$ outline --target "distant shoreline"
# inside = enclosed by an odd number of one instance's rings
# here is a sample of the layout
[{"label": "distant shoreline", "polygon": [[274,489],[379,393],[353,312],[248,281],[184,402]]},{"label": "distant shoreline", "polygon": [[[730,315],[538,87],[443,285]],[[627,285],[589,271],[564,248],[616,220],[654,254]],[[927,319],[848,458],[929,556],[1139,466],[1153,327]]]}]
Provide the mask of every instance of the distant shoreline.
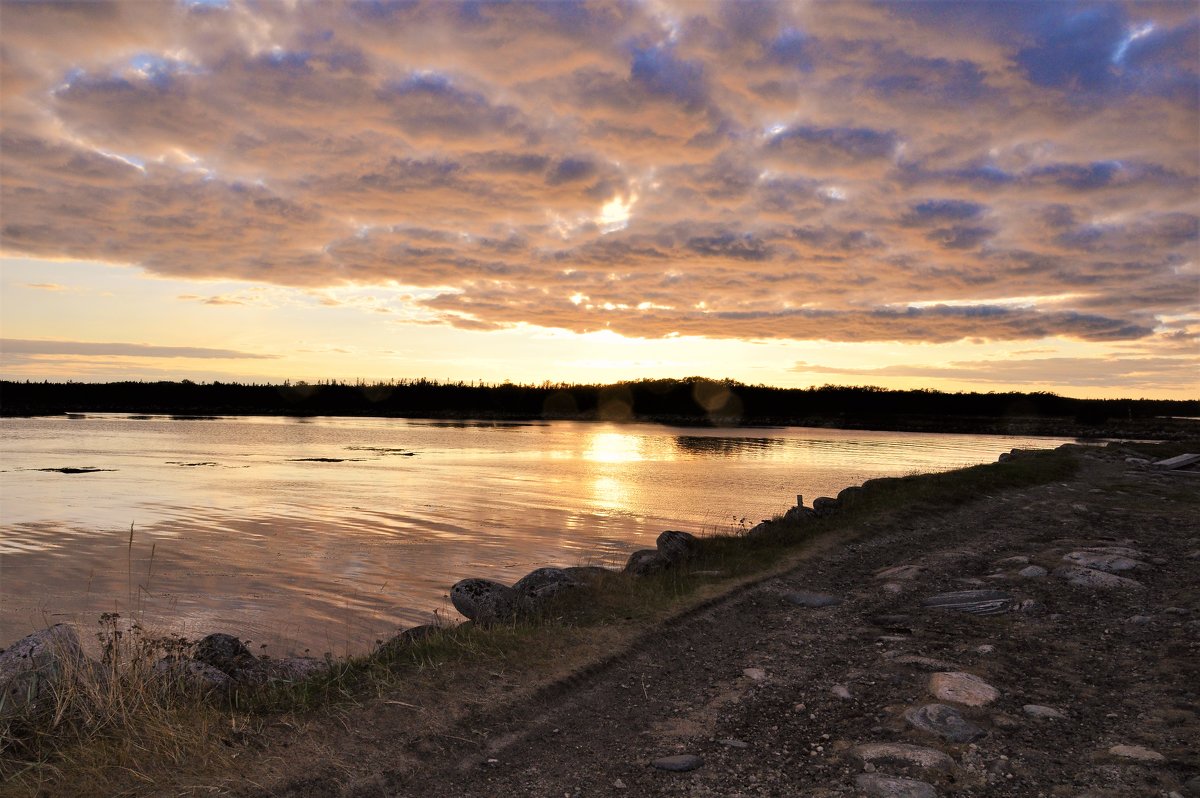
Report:
[{"label": "distant shoreline", "polygon": [[649,422],[675,426],[750,428],[780,426],[864,430],[1090,438],[1180,439],[1200,435],[1200,401],[1129,399],[1075,399],[1047,393],[948,393],[921,390],[891,391],[870,387],[778,388],[696,378],[680,380],[647,380],[607,385],[544,384],[540,385],[441,383],[418,379],[376,384],[341,383],[260,385],[180,382],[61,383],[0,381],[0,417],[36,417],[96,413],[202,418],[231,416],[304,417],[338,416],[492,422],[569,421]]}]

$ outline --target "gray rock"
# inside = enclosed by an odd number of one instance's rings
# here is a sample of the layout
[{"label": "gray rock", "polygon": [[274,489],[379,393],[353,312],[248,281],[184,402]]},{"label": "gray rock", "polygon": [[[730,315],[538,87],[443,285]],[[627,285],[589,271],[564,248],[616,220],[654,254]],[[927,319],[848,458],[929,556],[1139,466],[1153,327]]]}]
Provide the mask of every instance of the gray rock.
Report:
[{"label": "gray rock", "polygon": [[1031,565],[1024,568],[1018,572],[1018,576],[1025,578],[1038,578],[1045,577],[1048,573],[1047,569],[1036,565]]},{"label": "gray rock", "polygon": [[994,565],[1001,567],[1009,567],[1017,565],[1028,565],[1030,562],[1030,557],[1023,555],[1018,555],[1016,556],[1012,556],[996,561]]},{"label": "gray rock", "polygon": [[44,699],[59,685],[75,677],[89,666],[75,630],[67,624],[57,624],[28,635],[0,653],[0,718],[7,717],[25,710],[36,710],[40,699]]},{"label": "gray rock", "polygon": [[909,709],[904,712],[905,720],[915,728],[933,734],[953,743],[968,743],[986,736],[986,732],[966,719],[959,710],[944,704],[935,703]]},{"label": "gray rock", "polygon": [[223,633],[212,633],[201,639],[196,645],[192,655],[193,659],[211,666],[231,676],[241,670],[254,665],[257,660],[245,645],[235,636]]},{"label": "gray rock", "polygon": [[1063,561],[1080,567],[1089,568],[1110,573],[1120,573],[1137,569],[1145,569],[1149,567],[1146,563],[1117,554],[1086,551],[1073,551],[1063,556]]},{"label": "gray rock", "polygon": [[1141,746],[1125,745],[1114,745],[1108,749],[1108,753],[1117,757],[1131,759],[1144,762],[1162,762],[1166,761],[1166,757],[1160,753]]},{"label": "gray rock", "polygon": [[1151,616],[1143,615],[1135,615],[1128,618],[1126,622],[1132,625],[1146,625],[1151,623],[1153,619]]},{"label": "gray rock", "polygon": [[203,694],[224,692],[231,684],[230,677],[224,672],[204,662],[189,658],[171,655],[157,661],[150,671],[160,687],[170,691],[177,691],[189,694]]},{"label": "gray rock", "polygon": [[962,666],[952,662],[918,655],[907,654],[895,657],[892,661],[898,664],[906,665],[930,672],[949,672],[958,671]]},{"label": "gray rock", "polygon": [[760,682],[767,679],[767,674],[765,670],[757,667],[749,667],[744,669],[743,670],[743,675],[753,681]]},{"label": "gray rock", "polygon": [[805,523],[817,517],[816,513],[812,509],[801,506],[794,506],[785,512],[782,520],[786,524],[795,525]]},{"label": "gray rock", "polygon": [[850,757],[864,764],[891,766],[912,767],[922,771],[948,773],[956,769],[953,760],[943,752],[925,747],[900,743],[869,743],[853,747],[847,752]]},{"label": "gray rock", "polygon": [[922,606],[939,609],[949,610],[984,616],[1003,613],[1012,608],[1015,600],[1013,596],[1003,591],[985,589],[979,590],[955,591],[932,596],[922,601]]},{"label": "gray rock", "polygon": [[602,580],[611,576],[617,572],[612,569],[599,566],[575,566],[562,569],[566,574],[577,582],[589,584]]},{"label": "gray rock", "polygon": [[916,578],[923,575],[926,570],[923,566],[913,564],[893,566],[876,572],[875,579],[892,580],[903,580]]},{"label": "gray rock", "polygon": [[830,497],[819,497],[812,502],[813,512],[819,517],[825,517],[835,514],[839,508],[838,500]]},{"label": "gray rock", "polygon": [[831,687],[831,693],[840,699],[845,700],[852,700],[853,696],[847,687],[841,684],[838,684]]},{"label": "gray rock", "polygon": [[866,495],[864,489],[858,486],[850,486],[839,492],[837,496],[837,502],[840,507],[849,508],[861,503]]},{"label": "gray rock", "polygon": [[718,743],[724,746],[739,749],[745,749],[750,746],[747,742],[734,738],[718,739]]},{"label": "gray rock", "polygon": [[893,777],[872,773],[865,773],[857,776],[855,782],[857,789],[868,798],[937,798],[937,791],[933,786],[925,782],[906,778]]},{"label": "gray rock", "polygon": [[324,660],[311,657],[286,657],[266,661],[264,664],[268,680],[278,682],[299,682],[325,673],[330,665]]},{"label": "gray rock", "polygon": [[928,687],[930,694],[939,699],[972,707],[984,706],[996,700],[1000,694],[994,687],[975,675],[963,672],[940,672],[930,675]]},{"label": "gray rock", "polygon": [[671,567],[671,562],[656,549],[646,549],[633,552],[630,556],[625,567],[624,572],[634,576],[644,576],[663,571]]},{"label": "gray rock", "polygon": [[1059,567],[1053,572],[1056,577],[1063,579],[1073,586],[1095,589],[1110,590],[1140,590],[1145,588],[1139,581],[1098,570],[1068,565]]},{"label": "gray rock", "polygon": [[551,567],[543,567],[535,570],[523,577],[514,584],[512,589],[517,595],[518,601],[524,602],[534,607],[551,598],[565,591],[580,587],[580,583],[573,578],[563,569]]},{"label": "gray rock", "polygon": [[1066,717],[1064,713],[1052,707],[1041,705],[1026,704],[1022,708],[1023,714],[1036,719],[1062,719]]},{"label": "gray rock", "polygon": [[797,606],[809,608],[822,608],[840,605],[844,601],[840,597],[807,591],[792,591],[784,594],[784,599]]},{"label": "gray rock", "polygon": [[385,658],[393,657],[416,642],[423,640],[444,627],[433,624],[423,624],[402,631],[379,645],[375,650],[375,655]]},{"label": "gray rock", "polygon": [[518,607],[517,593],[511,588],[493,581],[479,578],[470,578],[459,581],[451,588],[450,595],[451,601],[456,610],[474,622],[485,625],[511,619],[516,614]]},{"label": "gray rock", "polygon": [[681,531],[663,531],[656,540],[657,550],[669,561],[673,564],[678,564],[693,559],[699,555],[702,545],[699,539],[689,533]]},{"label": "gray rock", "polygon": [[654,768],[667,771],[676,772],[687,772],[700,768],[704,763],[702,758],[693,754],[679,754],[681,755],[668,756],[653,760],[651,764]]}]

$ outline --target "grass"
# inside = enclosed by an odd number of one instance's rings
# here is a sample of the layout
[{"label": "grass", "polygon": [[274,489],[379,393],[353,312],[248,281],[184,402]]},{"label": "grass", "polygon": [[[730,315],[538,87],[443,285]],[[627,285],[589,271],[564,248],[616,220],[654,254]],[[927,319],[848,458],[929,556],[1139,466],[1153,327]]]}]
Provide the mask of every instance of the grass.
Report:
[{"label": "grass", "polygon": [[327,722],[375,700],[411,708],[422,730],[451,729],[454,723],[489,702],[517,700],[611,656],[663,620],[693,611],[739,587],[788,570],[802,556],[815,556],[814,541],[839,542],[895,515],[910,516],[956,506],[995,492],[1070,479],[1079,467],[1074,454],[1058,451],[944,473],[871,481],[835,515],[794,526],[777,517],[751,538],[736,524],[728,533],[705,538],[700,556],[685,567],[638,579],[616,572],[602,576],[592,590],[566,594],[539,615],[487,628],[468,625],[443,628],[410,643],[383,648],[371,655],[335,660],[327,672],[299,683],[240,689],[219,698],[164,684],[151,668],[164,654],[186,654],[188,641],[155,638],[135,626],[122,630],[117,617],[107,616],[100,632],[106,658],[103,667],[78,669],[34,712],[0,727],[0,794],[130,795],[169,788],[184,794],[189,777],[210,784],[222,774],[236,779],[235,759],[270,728]]}]

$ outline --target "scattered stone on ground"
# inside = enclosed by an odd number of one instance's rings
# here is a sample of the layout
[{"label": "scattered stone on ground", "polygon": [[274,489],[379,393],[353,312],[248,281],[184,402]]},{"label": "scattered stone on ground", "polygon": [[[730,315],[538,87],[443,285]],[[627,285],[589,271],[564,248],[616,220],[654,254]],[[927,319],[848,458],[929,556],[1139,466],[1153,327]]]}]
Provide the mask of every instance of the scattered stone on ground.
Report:
[{"label": "scattered stone on ground", "polygon": [[921,601],[924,607],[962,612],[974,615],[993,615],[1005,612],[1013,607],[1015,600],[1011,594],[997,590],[985,589],[978,590],[955,591],[932,596]]},{"label": "scattered stone on ground", "polygon": [[955,663],[944,660],[918,655],[905,654],[897,656],[891,659],[895,664],[907,665],[931,672],[948,671],[957,671],[961,669],[961,666]]},{"label": "scattered stone on ground", "polygon": [[1031,704],[1027,704],[1022,707],[1024,714],[1030,717],[1038,719],[1062,719],[1067,716],[1056,708],[1042,705]]},{"label": "scattered stone on ground", "polygon": [[656,759],[651,762],[654,768],[661,770],[675,772],[687,772],[695,770],[703,766],[704,762],[701,757],[693,754],[680,754]]},{"label": "scattered stone on ground", "polygon": [[931,675],[928,684],[929,693],[936,698],[973,707],[980,707],[994,702],[1000,695],[998,690],[977,676],[964,672],[939,672]]},{"label": "scattered stone on ground", "polygon": [[986,732],[966,719],[959,710],[947,705],[934,703],[905,710],[904,718],[913,727],[940,737],[952,743],[968,743],[986,736]]},{"label": "scattered stone on ground", "polygon": [[1166,761],[1166,757],[1159,752],[1140,746],[1122,744],[1113,746],[1108,749],[1109,754],[1122,758],[1131,759],[1144,762],[1161,762]]},{"label": "scattered stone on ground", "polygon": [[873,773],[859,774],[855,779],[856,786],[860,792],[868,798],[937,798],[937,790],[931,785],[926,782],[906,778],[885,776]]},{"label": "scattered stone on ground", "polygon": [[753,681],[760,682],[766,680],[767,674],[764,669],[753,667],[743,668],[743,675]]},{"label": "scattered stone on ground", "polygon": [[509,587],[494,581],[477,578],[460,579],[450,590],[450,599],[456,610],[471,621],[485,625],[510,619],[516,614],[518,598],[516,591]]},{"label": "scattered stone on ground", "polygon": [[1047,576],[1048,572],[1045,568],[1035,565],[1031,565],[1021,569],[1018,573],[1019,576],[1025,578],[1038,578]]},{"label": "scattered stone on ground", "polygon": [[0,654],[0,719],[28,709],[36,708],[39,702],[86,665],[87,661],[74,628],[66,624],[57,624],[33,633],[12,644]]},{"label": "scattered stone on ground", "polygon": [[876,572],[875,578],[892,581],[899,580],[915,579],[921,576],[926,572],[926,568],[920,565],[912,564],[906,564],[889,567]]},{"label": "scattered stone on ground", "polygon": [[831,687],[831,693],[837,697],[844,700],[851,700],[853,697],[846,685],[838,684]]},{"label": "scattered stone on ground", "polygon": [[231,676],[255,664],[257,660],[243,642],[235,636],[224,633],[212,633],[198,641],[192,654],[192,658],[217,669]]},{"label": "scattered stone on ground", "polygon": [[1073,551],[1063,556],[1062,561],[1085,568],[1089,568],[1110,573],[1120,573],[1137,569],[1145,569],[1149,567],[1146,563],[1124,556],[1116,554],[1091,551]]},{"label": "scattered stone on ground", "polygon": [[643,576],[663,571],[671,567],[672,563],[658,549],[644,549],[633,552],[630,556],[623,572],[636,576]]},{"label": "scattered stone on ground", "polygon": [[1062,566],[1053,571],[1056,577],[1066,580],[1069,584],[1079,587],[1108,590],[1142,590],[1145,586],[1140,582],[1133,579],[1090,568],[1071,566]]},{"label": "scattered stone on ground", "polygon": [[854,760],[877,767],[890,765],[913,768],[920,771],[952,773],[956,767],[954,762],[947,754],[931,748],[904,743],[868,743],[849,748],[848,755]]}]

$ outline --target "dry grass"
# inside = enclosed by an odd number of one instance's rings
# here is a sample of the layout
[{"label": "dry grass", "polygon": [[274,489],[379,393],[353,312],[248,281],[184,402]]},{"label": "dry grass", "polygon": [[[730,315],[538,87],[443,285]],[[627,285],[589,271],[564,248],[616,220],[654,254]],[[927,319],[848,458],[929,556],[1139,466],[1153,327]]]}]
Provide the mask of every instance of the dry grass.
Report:
[{"label": "dry grass", "polygon": [[535,690],[599,660],[664,619],[688,612],[727,591],[789,568],[814,539],[837,541],[892,513],[912,514],[963,503],[983,494],[1070,478],[1078,464],[1068,453],[1048,453],[1029,458],[946,473],[881,481],[836,515],[794,527],[776,519],[765,534],[748,539],[739,527],[705,539],[701,555],[686,567],[639,579],[616,572],[601,577],[592,590],[564,596],[539,615],[487,628],[467,625],[442,629],[422,639],[364,656],[337,660],[327,672],[297,684],[240,689],[218,698],[168,685],[153,673],[152,664],[165,655],[186,651],[186,641],[155,639],[135,627],[120,629],[118,618],[108,617],[100,635],[106,654],[104,666],[79,668],[34,712],[0,728],[0,793],[18,795],[128,795],[166,790],[188,794],[191,777],[213,784],[214,773],[236,774],[232,761],[268,727],[304,725],[316,715],[324,721],[364,704],[380,700],[438,708],[419,715],[424,728],[450,726],[476,703],[497,699],[504,693],[477,689],[482,677],[501,675],[511,689]]}]

